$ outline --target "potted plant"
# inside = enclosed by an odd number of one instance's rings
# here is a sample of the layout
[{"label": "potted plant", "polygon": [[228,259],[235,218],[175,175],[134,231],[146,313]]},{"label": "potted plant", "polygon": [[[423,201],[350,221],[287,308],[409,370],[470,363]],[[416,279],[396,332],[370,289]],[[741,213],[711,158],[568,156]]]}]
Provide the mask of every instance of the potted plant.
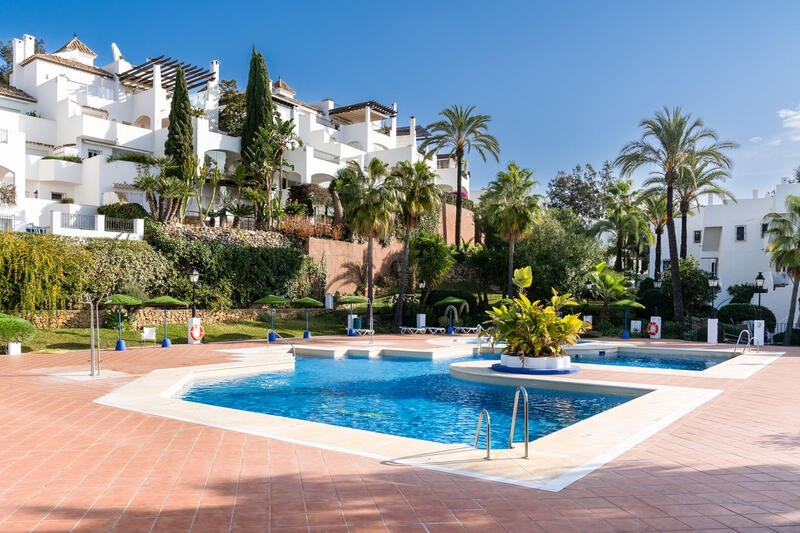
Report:
[{"label": "potted plant", "polygon": [[514,271],[513,284],[520,288],[520,293],[510,304],[492,308],[487,313],[491,320],[490,333],[497,342],[505,342],[507,349],[501,356],[501,366],[509,368],[523,368],[531,370],[558,371],[568,371],[570,367],[570,357],[564,353],[564,347],[576,344],[580,335],[589,327],[588,323],[581,320],[578,314],[561,314],[564,308],[578,305],[570,293],[560,294],[554,289],[549,304],[545,305],[540,300],[530,301],[524,293],[524,289],[532,284],[532,274],[530,266]]},{"label": "potted plant", "polygon": [[35,329],[31,323],[21,318],[2,314],[0,314],[0,345],[6,344],[6,355],[17,355],[21,354],[21,343],[30,341],[35,336]]}]

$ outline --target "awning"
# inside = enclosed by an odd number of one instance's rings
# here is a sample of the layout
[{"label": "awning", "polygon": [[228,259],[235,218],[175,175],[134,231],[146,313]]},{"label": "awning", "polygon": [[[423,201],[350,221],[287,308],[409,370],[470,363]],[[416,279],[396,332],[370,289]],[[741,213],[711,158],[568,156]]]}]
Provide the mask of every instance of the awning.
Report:
[{"label": "awning", "polygon": [[703,252],[718,251],[721,238],[722,226],[717,226],[715,227],[704,227],[702,249]]}]

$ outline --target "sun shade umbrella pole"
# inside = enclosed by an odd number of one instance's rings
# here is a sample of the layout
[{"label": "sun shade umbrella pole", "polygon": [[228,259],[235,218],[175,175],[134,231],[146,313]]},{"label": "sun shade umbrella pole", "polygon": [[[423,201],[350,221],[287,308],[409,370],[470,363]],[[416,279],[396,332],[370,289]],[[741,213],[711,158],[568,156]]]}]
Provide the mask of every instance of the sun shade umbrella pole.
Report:
[{"label": "sun shade umbrella pole", "polygon": [[167,326],[167,307],[165,303],[163,307],[164,317],[164,338],[162,342],[162,348],[167,348],[171,347],[171,342],[168,337]]},{"label": "sun shade umbrella pole", "polygon": [[276,342],[277,338],[274,328],[274,305],[271,305],[270,308],[271,313],[270,322],[270,330],[268,336],[268,342]]},{"label": "sun shade umbrella pole", "polygon": [[117,306],[118,330],[118,340],[116,344],[115,351],[126,351],[126,342],[122,339],[121,316],[121,305]]},{"label": "sun shade umbrella pole", "polygon": [[309,330],[308,308],[305,308],[305,316],[306,328],[303,335],[303,338],[311,338],[311,334]]},{"label": "sun shade umbrella pole", "polygon": [[266,305],[270,306],[270,328],[267,339],[269,348],[269,342],[277,342],[277,335],[274,328],[274,307],[277,305],[283,305],[290,301],[285,298],[274,295],[269,295],[254,302],[255,305]]}]

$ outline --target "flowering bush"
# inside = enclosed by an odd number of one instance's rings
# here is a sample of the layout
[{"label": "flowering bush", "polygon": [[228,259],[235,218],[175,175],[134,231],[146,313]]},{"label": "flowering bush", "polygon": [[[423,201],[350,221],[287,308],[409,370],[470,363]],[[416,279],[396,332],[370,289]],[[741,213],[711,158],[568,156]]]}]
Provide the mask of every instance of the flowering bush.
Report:
[{"label": "flowering bush", "polygon": [[[507,352],[521,358],[528,357],[553,357],[563,355],[565,346],[574,345],[589,325],[576,314],[567,314],[560,316],[561,309],[578,304],[569,293],[560,294],[554,289],[549,305],[543,305],[540,300],[531,302],[523,292],[508,305],[493,308],[487,312],[491,319],[490,333],[495,339],[507,343]],[[514,271],[514,284],[522,289],[529,287],[532,282],[532,273],[530,267]]]},{"label": "flowering bush", "polygon": [[281,221],[281,232],[288,236],[304,239],[311,237],[332,239],[335,240],[342,240],[345,234],[345,228],[341,225],[336,225],[319,221],[313,222],[310,217],[299,215],[285,215]]}]

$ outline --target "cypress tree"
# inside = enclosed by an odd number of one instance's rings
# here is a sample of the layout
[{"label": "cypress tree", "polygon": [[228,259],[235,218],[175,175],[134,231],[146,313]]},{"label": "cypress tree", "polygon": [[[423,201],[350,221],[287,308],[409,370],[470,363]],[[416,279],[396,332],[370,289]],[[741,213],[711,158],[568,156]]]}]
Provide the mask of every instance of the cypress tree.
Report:
[{"label": "cypress tree", "polygon": [[245,117],[242,129],[241,144],[241,152],[244,158],[250,152],[249,148],[253,147],[258,133],[263,128],[271,128],[273,124],[273,105],[268,74],[263,55],[253,47],[245,96]]},{"label": "cypress tree", "polygon": [[184,174],[193,161],[194,156],[193,141],[193,133],[191,109],[186,81],[183,69],[179,66],[177,70],[176,79],[170,108],[168,132],[165,144],[165,155],[173,158],[178,175],[187,178]]}]

